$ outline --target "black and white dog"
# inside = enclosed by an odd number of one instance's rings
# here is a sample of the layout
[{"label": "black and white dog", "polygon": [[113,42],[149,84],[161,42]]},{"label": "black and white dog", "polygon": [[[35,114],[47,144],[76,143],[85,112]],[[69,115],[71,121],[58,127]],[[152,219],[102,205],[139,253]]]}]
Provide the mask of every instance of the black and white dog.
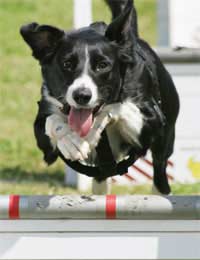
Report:
[{"label": "black and white dog", "polygon": [[[161,194],[170,194],[170,189],[166,175],[166,166],[167,160],[173,151],[175,132],[175,124],[179,109],[179,99],[174,85],[170,76],[155,53],[146,42],[140,39],[137,32],[137,22],[135,9],[132,0],[123,0],[119,1],[107,0],[115,19],[108,26],[102,22],[93,23],[88,27],[67,32],[52,26],[34,23],[26,25],[21,28],[21,34],[33,51],[33,56],[40,62],[43,78],[42,97],[39,103],[39,111],[34,126],[35,134],[39,148],[43,151],[45,161],[49,164],[53,163],[59,156],[72,167],[89,176],[93,177],[100,183],[108,177],[117,174],[123,174],[125,169],[139,157],[145,154],[148,149],[152,151],[154,172],[154,185]],[[112,161],[115,171],[107,171]],[[104,166],[101,162],[108,159]]]}]

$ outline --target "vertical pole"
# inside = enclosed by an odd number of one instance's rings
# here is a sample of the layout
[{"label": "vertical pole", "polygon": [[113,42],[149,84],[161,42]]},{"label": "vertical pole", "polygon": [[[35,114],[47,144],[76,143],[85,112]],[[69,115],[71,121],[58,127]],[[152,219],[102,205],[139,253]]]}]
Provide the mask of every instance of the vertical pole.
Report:
[{"label": "vertical pole", "polygon": [[157,9],[158,25],[158,46],[163,47],[168,47],[170,42],[169,35],[169,0],[157,0],[157,5],[158,5]]},{"label": "vertical pole", "polygon": [[[76,29],[87,26],[92,22],[92,5],[91,0],[74,0],[74,28]],[[64,183],[65,181],[65,185],[72,187],[77,188],[81,190],[86,190],[91,187],[91,178],[79,174],[68,166],[66,166],[65,178]]]},{"label": "vertical pole", "polygon": [[82,27],[87,26],[92,22],[92,7],[91,0],[74,0],[74,27],[77,29]]},{"label": "vertical pole", "polygon": [[199,48],[200,46],[200,17],[199,13],[200,7],[200,1],[196,0],[169,0],[170,4],[169,6],[170,12],[170,42],[173,47],[181,46],[182,47],[195,48]]}]

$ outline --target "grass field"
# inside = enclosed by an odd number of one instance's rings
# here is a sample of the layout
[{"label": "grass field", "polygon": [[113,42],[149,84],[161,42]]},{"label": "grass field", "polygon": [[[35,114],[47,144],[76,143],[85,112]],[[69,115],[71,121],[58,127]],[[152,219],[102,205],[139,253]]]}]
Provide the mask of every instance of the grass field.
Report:
[{"label": "grass field", "polygon": [[[44,194],[74,192],[74,190],[67,189],[62,186],[64,173],[64,167],[62,162],[58,161],[55,165],[48,167],[42,162],[42,155],[36,146],[32,128],[33,123],[37,108],[36,102],[39,100],[41,80],[39,67],[37,61],[32,58],[30,51],[21,38],[19,34],[19,28],[23,24],[35,21],[39,23],[51,24],[60,27],[68,29],[72,27],[73,19],[73,4],[72,0],[62,0],[62,5],[55,0],[1,0],[0,3],[0,60],[0,117],[1,121],[0,142],[0,181],[0,193],[5,194],[12,193],[37,194],[39,193]],[[156,0],[137,0],[136,3],[139,14],[139,24],[141,35],[153,45],[156,43]],[[93,8],[94,20],[104,20],[109,22],[110,18],[110,14],[103,0],[93,0]],[[193,193],[197,192],[195,187],[174,186],[175,193]],[[136,187],[135,190],[129,191],[140,193],[148,192],[148,187]],[[122,192],[121,188],[117,188],[118,192]]]}]

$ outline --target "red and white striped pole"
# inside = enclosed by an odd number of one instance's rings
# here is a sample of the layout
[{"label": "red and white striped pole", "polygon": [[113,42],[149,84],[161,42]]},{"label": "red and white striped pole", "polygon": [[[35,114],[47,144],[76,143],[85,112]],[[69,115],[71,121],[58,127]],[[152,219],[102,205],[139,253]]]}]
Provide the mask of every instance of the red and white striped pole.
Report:
[{"label": "red and white striped pole", "polygon": [[28,196],[11,195],[7,196],[0,196],[0,219],[141,219],[155,219],[200,219],[200,196],[168,196],[164,197],[158,196],[118,196],[114,195],[100,196],[77,196],[79,195],[71,196],[68,195],[64,196]]}]

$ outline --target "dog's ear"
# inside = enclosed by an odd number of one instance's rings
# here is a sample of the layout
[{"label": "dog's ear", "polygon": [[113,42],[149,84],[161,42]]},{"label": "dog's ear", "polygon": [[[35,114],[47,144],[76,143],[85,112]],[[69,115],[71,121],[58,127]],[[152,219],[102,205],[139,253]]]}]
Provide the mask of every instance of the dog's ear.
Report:
[{"label": "dog's ear", "polygon": [[91,24],[90,23],[90,27],[96,31],[98,33],[104,36],[105,34],[105,32],[107,28],[107,24],[103,22],[95,22]]},{"label": "dog's ear", "polygon": [[105,33],[105,37],[111,41],[116,42],[121,45],[127,44],[129,40],[130,41],[133,41],[134,39],[132,24],[132,16],[133,6],[131,5],[127,5],[122,14],[120,15],[115,19],[113,21],[108,27]]},{"label": "dog's ear", "polygon": [[33,52],[33,56],[37,59],[41,61],[41,62],[51,57],[53,54],[59,42],[63,36],[64,35],[64,31],[59,29],[58,28],[47,25],[39,25],[36,23],[30,23],[32,24],[25,25],[21,27],[20,32],[23,38],[31,48]]}]

